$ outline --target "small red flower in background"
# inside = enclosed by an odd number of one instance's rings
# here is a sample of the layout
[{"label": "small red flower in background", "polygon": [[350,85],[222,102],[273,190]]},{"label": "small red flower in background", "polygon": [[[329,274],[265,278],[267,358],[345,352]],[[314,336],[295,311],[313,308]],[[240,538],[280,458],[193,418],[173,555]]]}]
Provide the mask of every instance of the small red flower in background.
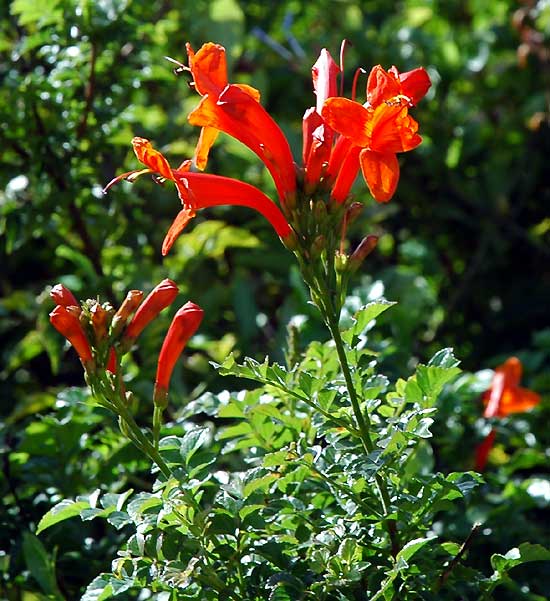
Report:
[{"label": "small red flower in background", "polygon": [[[486,418],[502,418],[514,413],[525,412],[539,404],[541,400],[540,395],[528,389],[519,386],[523,370],[521,362],[517,357],[512,357],[496,368],[490,388],[482,396],[482,401],[485,407],[483,415]],[[476,471],[483,471],[486,465],[488,457],[494,443],[496,432],[493,428],[476,450]]]},{"label": "small red flower in background", "polygon": [[528,410],[539,404],[541,399],[540,395],[528,389],[519,387],[523,369],[521,362],[517,357],[511,357],[503,364],[496,368],[492,383],[490,389],[483,394],[482,399],[485,409],[483,416],[487,418],[496,417],[505,417],[512,413],[523,412]]}]

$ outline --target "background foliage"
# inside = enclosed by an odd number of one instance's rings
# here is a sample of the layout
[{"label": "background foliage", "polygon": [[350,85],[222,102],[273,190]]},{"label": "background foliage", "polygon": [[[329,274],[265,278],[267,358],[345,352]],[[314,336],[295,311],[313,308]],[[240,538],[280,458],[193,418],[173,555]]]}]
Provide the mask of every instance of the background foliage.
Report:
[{"label": "background foliage", "polygon": [[[550,230],[547,158],[550,153],[550,11],[547,3],[473,0],[466,2],[404,0],[391,4],[379,1],[262,2],[229,0],[149,3],[71,0],[13,0],[0,6],[0,239],[2,434],[0,591],[12,600],[57,590],[72,599],[109,564],[122,534],[97,522],[67,521],[36,539],[33,533],[42,514],[61,498],[101,490],[149,489],[148,466],[120,436],[112,418],[82,403],[81,369],[72,351],[65,355],[60,337],[48,325],[48,286],[61,280],[80,298],[97,295],[119,302],[129,288],[149,289],[166,276],[179,282],[182,301],[190,298],[205,308],[205,321],[174,382],[171,407],[176,419],[189,398],[232,387],[232,379],[219,379],[207,361],[223,362],[230,351],[283,360],[289,320],[294,324],[294,344],[303,349],[311,339],[327,337],[287,254],[266,224],[245,209],[203,211],[166,260],[160,258],[160,242],[179,204],[174,191],[148,182],[119,186],[104,198],[100,189],[116,173],[137,167],[129,142],[133,134],[151,138],[159,149],[176,160],[191,155],[198,132],[185,121],[197,97],[162,57],[184,58],[184,42],[218,41],[227,47],[234,81],[250,82],[262,91],[262,101],[286,133],[299,157],[301,116],[312,103],[310,68],[322,46],[337,56],[342,37],[351,41],[345,60],[348,87],[356,66],[396,65],[403,71],[424,64],[435,82],[428,98],[415,111],[425,143],[404,161],[399,191],[389,205],[374,205],[362,183],[355,188],[366,209],[350,234],[354,243],[371,231],[382,235],[378,249],[368,261],[349,302],[351,307],[382,296],[400,302],[373,335],[387,372],[405,378],[418,361],[426,362],[438,349],[450,345],[470,373],[493,366],[511,353],[522,357],[529,387],[549,395],[550,332],[548,325]],[[548,475],[548,403],[528,415],[503,421],[491,474],[467,511],[462,506],[440,526],[462,541],[475,521],[484,521],[483,532],[472,545],[470,563],[487,569],[490,552],[503,552],[525,540],[549,544],[550,534],[543,518],[550,502]],[[483,435],[479,394],[489,382],[487,374],[465,374],[444,391],[429,459],[444,473],[472,467],[471,450]],[[213,150],[209,171],[242,178],[269,189],[269,178],[249,151],[223,136]],[[146,332],[130,369],[132,388],[148,400],[161,333],[169,322],[168,314]],[[509,599],[532,598],[528,588],[515,591]],[[539,582],[531,594],[545,595],[550,583]],[[524,582],[533,580],[527,565]]]}]

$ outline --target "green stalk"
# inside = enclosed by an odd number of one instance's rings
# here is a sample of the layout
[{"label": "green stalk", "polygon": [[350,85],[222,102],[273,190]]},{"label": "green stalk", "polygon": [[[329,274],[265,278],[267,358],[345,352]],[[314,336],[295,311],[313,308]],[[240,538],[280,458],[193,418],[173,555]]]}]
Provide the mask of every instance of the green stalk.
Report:
[{"label": "green stalk", "polygon": [[[339,326],[339,316],[332,301],[331,291],[327,289],[325,283],[326,279],[317,275],[314,279],[317,288],[313,297],[320,310],[334,342],[351,403],[353,412],[358,426],[363,446],[367,454],[371,453],[375,448],[370,434],[371,424],[368,414],[363,414],[354,384]],[[379,474],[375,474],[375,483],[379,494],[386,525],[391,542],[392,554],[395,558],[400,549],[397,530],[396,521],[392,519],[387,519],[391,502],[385,482]]]},{"label": "green stalk", "polygon": [[163,408],[158,406],[155,403],[154,407],[153,418],[153,444],[154,448],[158,450],[159,446],[160,431],[162,423]]}]

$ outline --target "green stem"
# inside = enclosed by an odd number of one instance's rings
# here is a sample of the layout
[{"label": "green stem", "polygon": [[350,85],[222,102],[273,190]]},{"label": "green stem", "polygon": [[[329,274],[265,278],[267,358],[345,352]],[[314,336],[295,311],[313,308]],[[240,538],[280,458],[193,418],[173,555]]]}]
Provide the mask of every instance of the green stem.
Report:
[{"label": "green stem", "polygon": [[[345,351],[344,343],[341,336],[337,315],[330,303],[330,298],[325,290],[323,307],[319,307],[324,313],[325,320],[335,344],[340,364],[358,427],[361,434],[361,438],[365,451],[369,454],[375,449],[370,433],[371,422],[368,416],[362,412]],[[396,523],[395,519],[386,519],[390,511],[391,502],[387,488],[384,481],[379,474],[375,474],[375,483],[380,496],[383,512],[386,517],[385,523],[389,533],[392,549],[392,556],[396,556],[400,549]]]},{"label": "green stem", "polygon": [[148,438],[139,427],[135,421],[131,413],[124,403],[116,399],[115,401],[118,414],[121,417],[128,427],[133,440],[137,442],[137,446],[158,466],[161,472],[167,479],[172,477],[172,472],[161,456],[157,448],[152,444]]},{"label": "green stem", "polygon": [[159,446],[160,431],[162,423],[163,408],[156,405],[154,405],[153,420],[153,444],[154,448],[158,450]]}]

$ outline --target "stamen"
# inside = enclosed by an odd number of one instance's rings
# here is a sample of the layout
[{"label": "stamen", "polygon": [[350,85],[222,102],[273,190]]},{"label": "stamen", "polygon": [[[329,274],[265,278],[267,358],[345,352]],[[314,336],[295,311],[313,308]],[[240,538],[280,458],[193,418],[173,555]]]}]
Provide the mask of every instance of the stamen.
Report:
[{"label": "stamen", "polygon": [[122,181],[128,181],[132,183],[136,179],[141,175],[146,173],[150,173],[150,169],[145,169],[141,170],[135,170],[121,174],[112,179],[103,189],[102,192],[103,194],[107,194],[108,190],[116,184]]},{"label": "stamen", "polygon": [[340,51],[340,73],[341,71],[340,80],[340,93],[339,91],[340,96],[344,96],[344,57],[347,46],[352,46],[353,44],[348,40],[344,38],[342,41]]},{"label": "stamen", "polygon": [[413,106],[411,98],[405,95],[398,95],[384,102],[388,106],[402,106],[406,105],[409,106]]},{"label": "stamen", "polygon": [[355,72],[352,85],[352,89],[351,100],[354,101],[356,97],[356,89],[358,81],[359,75],[362,74],[366,74],[366,72],[363,68],[359,67]]},{"label": "stamen", "polygon": [[165,59],[174,64],[178,66],[173,71],[175,75],[180,75],[186,71],[190,71],[190,68],[185,65],[182,63],[170,57],[166,56],[164,56]]}]

